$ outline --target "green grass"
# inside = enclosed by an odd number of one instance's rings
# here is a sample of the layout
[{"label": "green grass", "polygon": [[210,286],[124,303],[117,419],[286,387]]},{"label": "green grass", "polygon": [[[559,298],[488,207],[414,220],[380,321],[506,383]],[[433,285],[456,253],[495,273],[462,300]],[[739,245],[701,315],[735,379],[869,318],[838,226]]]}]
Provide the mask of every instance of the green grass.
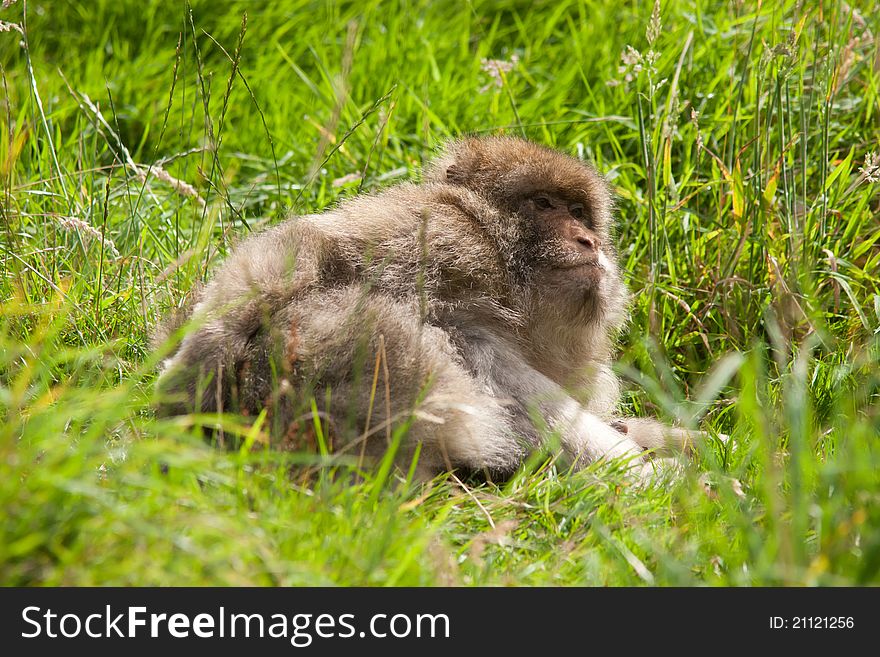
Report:
[{"label": "green grass", "polygon": [[[880,584],[880,199],[865,157],[880,148],[880,24],[871,2],[663,2],[661,29],[648,31],[653,4],[566,0],[550,2],[225,2],[144,2],[99,0],[60,3],[23,0],[0,12],[0,19],[22,27],[0,32],[0,177],[2,184],[0,244],[0,584],[65,584],[676,585]],[[306,476],[290,466],[313,456],[261,451],[220,452],[204,444],[190,421],[155,419],[150,405],[157,360],[146,343],[150,329],[245,234],[293,212],[317,211],[340,198],[412,177],[441,140],[464,132],[524,134],[590,160],[611,178],[619,198],[619,245],[634,296],[631,323],[621,341],[620,371],[628,382],[627,411],[689,421],[731,435],[729,445],[711,442],[677,480],[638,490],[610,466],[568,475],[538,461],[503,487],[441,479],[426,487],[403,485],[396,474],[373,473],[353,486],[343,468]],[[481,58],[508,60],[519,61],[496,83],[481,67]],[[628,44],[642,53],[642,71],[618,71]],[[158,165],[192,189],[138,175]]]}]

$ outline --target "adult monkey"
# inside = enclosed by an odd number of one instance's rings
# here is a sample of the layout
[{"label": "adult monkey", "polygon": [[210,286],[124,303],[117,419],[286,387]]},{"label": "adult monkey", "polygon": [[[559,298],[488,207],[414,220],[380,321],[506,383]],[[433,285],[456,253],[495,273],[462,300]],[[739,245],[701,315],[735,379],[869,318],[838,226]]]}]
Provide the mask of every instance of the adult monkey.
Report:
[{"label": "adult monkey", "polygon": [[[612,202],[607,183],[585,163],[520,138],[466,138],[449,143],[426,171],[422,184],[404,183],[375,194],[353,198],[324,213],[295,217],[240,243],[200,293],[190,314],[194,324],[166,362],[158,383],[162,414],[229,410],[252,415],[266,408],[276,435],[298,435],[311,395],[335,426],[335,447],[373,458],[384,453],[392,426],[410,423],[397,457],[404,467],[420,445],[417,473],[425,478],[445,469],[484,470],[497,478],[509,475],[551,435],[558,436],[563,453],[576,468],[603,457],[626,457],[635,475],[646,478],[653,470],[643,451],[684,447],[694,435],[647,420],[616,418],[619,384],[611,368],[614,337],[625,319],[626,293],[611,240]],[[381,363],[384,378],[377,395],[373,372]]]}]

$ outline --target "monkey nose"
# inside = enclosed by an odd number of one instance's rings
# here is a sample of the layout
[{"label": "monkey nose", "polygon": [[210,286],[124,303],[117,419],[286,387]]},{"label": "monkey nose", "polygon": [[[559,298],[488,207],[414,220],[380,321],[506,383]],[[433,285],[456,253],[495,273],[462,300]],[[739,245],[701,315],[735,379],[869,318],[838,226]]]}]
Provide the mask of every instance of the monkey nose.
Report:
[{"label": "monkey nose", "polygon": [[598,239],[594,237],[587,235],[579,235],[576,237],[576,241],[590,251],[595,251],[599,249],[600,244]]}]

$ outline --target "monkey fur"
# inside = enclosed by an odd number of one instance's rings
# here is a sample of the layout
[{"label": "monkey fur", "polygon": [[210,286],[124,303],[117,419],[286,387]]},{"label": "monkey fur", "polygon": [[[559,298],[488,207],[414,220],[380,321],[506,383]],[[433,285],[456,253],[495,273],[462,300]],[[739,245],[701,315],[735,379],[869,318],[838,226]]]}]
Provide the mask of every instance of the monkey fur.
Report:
[{"label": "monkey fur", "polygon": [[568,462],[577,468],[604,457],[623,457],[637,477],[649,477],[652,471],[645,449],[663,453],[685,446],[696,435],[649,420],[617,417],[619,384],[611,369],[615,336],[625,320],[627,296],[612,242],[612,196],[604,179],[588,164],[535,143],[507,136],[453,140],[425,170],[421,184],[406,183],[346,200],[325,213],[295,216],[238,244],[178,322],[191,322],[176,351],[167,358],[157,384],[160,415],[230,411],[253,417],[265,409],[271,434],[278,445],[298,448],[312,421],[311,399],[330,430],[331,449],[373,460],[385,453],[394,431],[405,426],[396,461],[406,469],[418,448],[417,473],[425,479],[446,470],[484,471],[494,477],[510,476],[532,452],[554,441]]}]

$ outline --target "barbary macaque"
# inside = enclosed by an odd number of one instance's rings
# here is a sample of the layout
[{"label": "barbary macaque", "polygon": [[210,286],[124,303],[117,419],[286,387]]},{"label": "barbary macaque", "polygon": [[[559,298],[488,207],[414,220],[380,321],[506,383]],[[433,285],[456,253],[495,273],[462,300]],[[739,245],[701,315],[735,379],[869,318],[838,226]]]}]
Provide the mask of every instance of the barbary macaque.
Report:
[{"label": "barbary macaque", "polygon": [[615,336],[625,319],[627,297],[612,240],[612,199],[607,182],[586,163],[521,138],[471,137],[450,142],[425,170],[421,184],[403,183],[374,194],[354,197],[323,213],[293,217],[240,243],[199,293],[188,319],[192,320],[176,351],[167,359],[157,384],[161,414],[226,411],[255,416],[265,408],[273,439],[281,445],[302,435],[316,411],[329,430],[332,449],[368,459],[380,457],[403,426],[396,460],[405,470],[417,454],[417,472],[423,479],[447,470],[481,471],[499,479],[512,474],[533,451],[558,445],[562,457],[577,468],[604,457],[623,457],[637,477],[651,476],[651,453],[683,448],[696,434],[648,420],[618,417],[619,383],[611,369]]}]

